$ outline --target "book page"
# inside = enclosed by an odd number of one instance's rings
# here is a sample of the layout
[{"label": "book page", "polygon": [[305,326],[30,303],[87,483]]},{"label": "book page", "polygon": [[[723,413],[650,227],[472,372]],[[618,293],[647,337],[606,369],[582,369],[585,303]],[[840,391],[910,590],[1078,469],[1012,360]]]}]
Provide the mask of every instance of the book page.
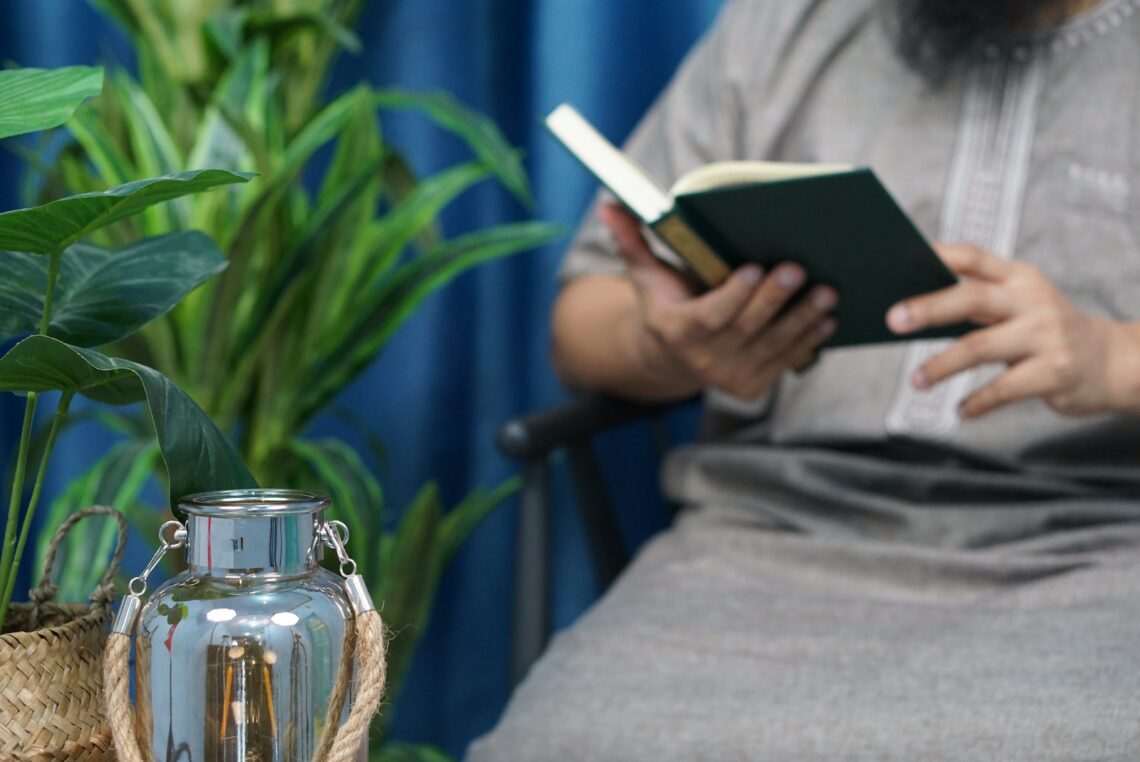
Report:
[{"label": "book page", "polygon": [[853,170],[853,165],[752,161],[727,161],[712,163],[690,171],[677,180],[670,190],[671,197],[723,187],[761,182],[767,182],[838,173]]},{"label": "book page", "polygon": [[672,208],[671,200],[639,165],[605,138],[571,106],[564,104],[554,110],[545,120],[548,129],[620,200],[646,223],[655,223]]}]

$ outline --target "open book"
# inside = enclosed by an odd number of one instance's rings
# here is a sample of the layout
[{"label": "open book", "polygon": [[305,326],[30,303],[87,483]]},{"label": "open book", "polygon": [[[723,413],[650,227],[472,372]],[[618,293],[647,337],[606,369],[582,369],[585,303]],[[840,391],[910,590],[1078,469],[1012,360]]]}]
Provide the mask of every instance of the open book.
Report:
[{"label": "open book", "polygon": [[957,336],[969,329],[968,325],[951,326],[899,337],[884,324],[887,310],[899,300],[954,285],[956,279],[869,168],[846,165],[740,161],[711,163],[681,176],[666,193],[626,154],[612,144],[570,106],[563,103],[545,121],[552,134],[664,242],[707,287],[717,286],[737,267],[752,261],[768,271],[784,260],[797,262],[807,271],[807,285],[826,283],[838,291],[837,326],[826,346],[846,346],[944,336]]}]

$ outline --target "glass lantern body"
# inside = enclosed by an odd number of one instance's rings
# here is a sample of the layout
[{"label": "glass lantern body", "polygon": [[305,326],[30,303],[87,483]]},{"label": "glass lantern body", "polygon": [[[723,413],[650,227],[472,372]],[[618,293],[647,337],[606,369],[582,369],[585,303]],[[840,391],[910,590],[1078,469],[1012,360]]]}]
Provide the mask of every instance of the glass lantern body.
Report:
[{"label": "glass lantern body", "polygon": [[[136,639],[137,736],[159,762],[197,761],[210,762],[310,762],[324,735],[331,700],[348,650],[352,621],[351,608],[340,579],[318,565],[322,555],[320,529],[328,500],[311,494],[276,490],[245,490],[203,494],[183,499],[179,505],[187,515],[187,570],[158,587],[141,612]],[[349,686],[343,706],[352,701]]]}]

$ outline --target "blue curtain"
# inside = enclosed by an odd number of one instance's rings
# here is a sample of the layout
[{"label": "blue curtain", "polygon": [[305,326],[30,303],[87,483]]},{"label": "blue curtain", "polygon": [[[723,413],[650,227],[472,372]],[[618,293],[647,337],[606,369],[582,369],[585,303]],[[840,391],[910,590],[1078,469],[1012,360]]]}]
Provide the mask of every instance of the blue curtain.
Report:
[{"label": "blue curtain", "polygon": [[[722,0],[392,0],[372,0],[357,25],[365,52],[342,60],[331,87],[339,91],[362,79],[416,89],[444,89],[492,117],[525,152],[537,199],[534,216],[574,227],[596,184],[544,133],[539,119],[562,100],[577,104],[609,137],[623,138],[715,15]],[[427,302],[376,363],[339,399],[383,439],[390,453],[383,477],[389,505],[402,507],[427,479],[437,479],[448,503],[457,502],[473,485],[497,483],[515,471],[491,446],[496,425],[513,414],[554,403],[563,396],[547,362],[548,309],[557,290],[554,275],[564,242],[468,273]],[[516,505],[507,503],[477,531],[444,575],[439,601],[394,717],[396,737],[437,744],[458,755],[470,740],[493,725],[508,698],[507,667]],[[30,67],[131,59],[125,41],[81,0],[8,0],[0,11],[0,59]],[[563,477],[556,478],[555,625],[568,625],[598,595]],[[622,454],[622,528],[635,544],[663,525],[663,511],[656,500],[648,433],[634,429],[609,438],[602,452],[645,452],[632,463]],[[384,130],[422,172],[438,169],[462,157],[461,147],[420,119],[392,116]],[[448,210],[444,226],[452,234],[529,214],[501,191],[488,185],[470,193]],[[52,479],[56,488],[106,441],[92,427],[82,427],[62,442]],[[18,161],[0,151],[0,209],[17,207]],[[0,456],[13,447],[20,406],[10,396],[0,401]],[[314,433],[355,437],[331,416],[316,423]],[[137,542],[127,564],[137,570],[144,562],[147,542]]]}]

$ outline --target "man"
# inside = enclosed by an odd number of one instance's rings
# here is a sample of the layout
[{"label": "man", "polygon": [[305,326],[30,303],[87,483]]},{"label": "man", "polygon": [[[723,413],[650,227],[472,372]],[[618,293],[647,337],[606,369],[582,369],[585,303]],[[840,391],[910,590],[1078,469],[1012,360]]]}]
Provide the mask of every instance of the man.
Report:
[{"label": "man", "polygon": [[926,235],[962,282],[895,306],[884,318],[898,334],[969,319],[984,326],[956,341],[905,343],[826,352],[802,374],[788,369],[830,335],[837,295],[824,285],[803,293],[804,272],[788,262],[767,273],[745,266],[719,288],[699,295],[652,257],[628,213],[605,204],[586,222],[564,265],[565,285],[554,311],[554,364],[570,385],[660,401],[706,392],[707,416],[701,442],[671,455],[663,471],[666,493],[687,506],[676,527],[653,541],[603,601],[557,641],[519,689],[498,729],[472,748],[471,759],[1051,760],[1140,758],[1140,328],[1140,203],[1133,186],[1140,176],[1140,0],[739,0],[731,3],[634,135],[628,149],[662,185],[709,160],[744,158],[871,164]]}]

